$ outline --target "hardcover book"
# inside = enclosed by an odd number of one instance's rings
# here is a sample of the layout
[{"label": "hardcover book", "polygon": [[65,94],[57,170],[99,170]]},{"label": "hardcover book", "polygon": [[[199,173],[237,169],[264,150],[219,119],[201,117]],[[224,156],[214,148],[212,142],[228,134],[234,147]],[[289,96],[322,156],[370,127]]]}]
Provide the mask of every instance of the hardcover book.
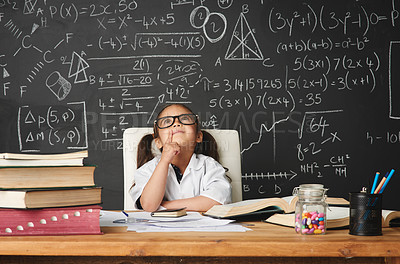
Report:
[{"label": "hardcover book", "polygon": [[44,160],[42,159],[51,160],[73,159],[80,158],[86,158],[88,157],[88,153],[87,149],[82,151],[73,152],[67,153],[47,154],[15,153],[0,153],[0,159],[4,159],[23,160]]},{"label": "hardcover book", "polygon": [[55,166],[56,167],[51,166],[49,167],[0,167],[0,188],[39,188],[62,187],[95,186],[94,175],[95,166],[61,166],[63,167]]},{"label": "hardcover book", "polygon": [[83,166],[83,162],[84,158],[88,157],[88,150],[75,152],[55,154],[36,154],[14,153],[0,153],[0,167],[11,166]]},{"label": "hardcover book", "polygon": [[76,206],[95,204],[101,203],[101,187],[77,187],[75,188],[59,188],[37,189],[4,189],[0,190],[0,207],[5,208],[16,208],[20,209],[37,208],[57,207]]},{"label": "hardcover book", "polygon": [[92,206],[73,207],[57,208],[35,209],[26,210],[20,209],[0,209],[0,236],[16,236],[39,235],[73,235],[96,234],[101,234],[99,220],[101,207],[97,205]]}]

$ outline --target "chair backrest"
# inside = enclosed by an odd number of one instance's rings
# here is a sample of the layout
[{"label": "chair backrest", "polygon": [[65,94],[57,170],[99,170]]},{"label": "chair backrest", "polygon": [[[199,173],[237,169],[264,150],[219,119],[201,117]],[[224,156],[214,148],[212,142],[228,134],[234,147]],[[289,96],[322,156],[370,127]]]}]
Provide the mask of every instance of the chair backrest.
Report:
[{"label": "chair backrest", "polygon": [[[227,175],[231,178],[232,192],[232,202],[242,201],[241,163],[239,137],[238,132],[234,130],[204,129],[214,137],[217,142],[221,165],[228,168]],[[137,150],[140,139],[146,134],[153,133],[153,128],[144,127],[140,128],[129,128],[124,131],[123,138],[123,152],[124,174],[124,210],[134,210],[134,205],[129,193],[129,189],[130,189],[134,180],[134,175],[137,165]],[[153,153],[160,153],[153,141]]]}]

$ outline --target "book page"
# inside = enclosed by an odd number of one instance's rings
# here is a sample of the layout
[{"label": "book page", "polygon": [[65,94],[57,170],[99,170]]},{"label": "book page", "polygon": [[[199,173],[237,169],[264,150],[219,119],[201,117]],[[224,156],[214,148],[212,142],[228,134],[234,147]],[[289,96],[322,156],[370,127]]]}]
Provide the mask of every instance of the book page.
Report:
[{"label": "book page", "polygon": [[326,199],[326,203],[334,205],[349,205],[349,201],[346,200],[346,199],[338,197],[327,197]]},{"label": "book page", "polygon": [[349,217],[349,208],[345,207],[339,207],[329,206],[327,209],[327,219],[329,220],[342,219],[344,218]]},{"label": "book page", "polygon": [[385,220],[390,213],[391,213],[396,211],[388,210],[382,210],[382,216]]},{"label": "book page", "polygon": [[288,196],[284,197],[280,197],[284,200],[290,205],[294,199],[296,199],[297,196]]},{"label": "book page", "polygon": [[239,202],[223,205],[225,207],[237,207],[246,206],[254,204],[261,202],[265,202],[266,199],[269,199],[267,198],[263,198],[259,199],[255,199],[245,200]]}]

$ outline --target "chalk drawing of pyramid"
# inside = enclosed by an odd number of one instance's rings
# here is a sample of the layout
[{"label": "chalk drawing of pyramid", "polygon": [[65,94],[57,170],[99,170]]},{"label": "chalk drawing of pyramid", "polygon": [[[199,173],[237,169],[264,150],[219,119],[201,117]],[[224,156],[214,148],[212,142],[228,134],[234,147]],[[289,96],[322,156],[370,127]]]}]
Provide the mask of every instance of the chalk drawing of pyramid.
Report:
[{"label": "chalk drawing of pyramid", "polygon": [[88,67],[89,69],[89,64],[78,54],[74,51],[72,55],[72,60],[70,66],[68,77],[74,77],[75,75],[75,79],[74,83],[82,83],[88,81],[86,71],[85,71]]},{"label": "chalk drawing of pyramid", "polygon": [[255,38],[253,30],[249,26],[248,22],[243,13],[240,13],[239,17],[235,26],[225,57],[226,60],[263,60],[264,58],[262,53]]}]

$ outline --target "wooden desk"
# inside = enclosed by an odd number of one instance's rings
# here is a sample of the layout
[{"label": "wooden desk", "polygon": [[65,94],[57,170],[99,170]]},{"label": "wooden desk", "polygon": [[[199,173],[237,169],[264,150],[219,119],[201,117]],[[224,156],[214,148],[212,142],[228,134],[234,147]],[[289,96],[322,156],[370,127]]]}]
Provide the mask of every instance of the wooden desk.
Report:
[{"label": "wooden desk", "polygon": [[258,222],[252,227],[253,231],[242,233],[202,233],[194,232],[172,233],[144,233],[107,231],[102,235],[80,236],[6,237],[0,237],[0,263],[116,263],[165,263],[169,262],[178,263],[261,263],[315,263],[400,263],[400,228],[385,228],[382,236],[367,237],[349,235],[347,230],[328,230],[327,234],[322,236],[304,236],[295,234],[293,229],[265,223]]}]

